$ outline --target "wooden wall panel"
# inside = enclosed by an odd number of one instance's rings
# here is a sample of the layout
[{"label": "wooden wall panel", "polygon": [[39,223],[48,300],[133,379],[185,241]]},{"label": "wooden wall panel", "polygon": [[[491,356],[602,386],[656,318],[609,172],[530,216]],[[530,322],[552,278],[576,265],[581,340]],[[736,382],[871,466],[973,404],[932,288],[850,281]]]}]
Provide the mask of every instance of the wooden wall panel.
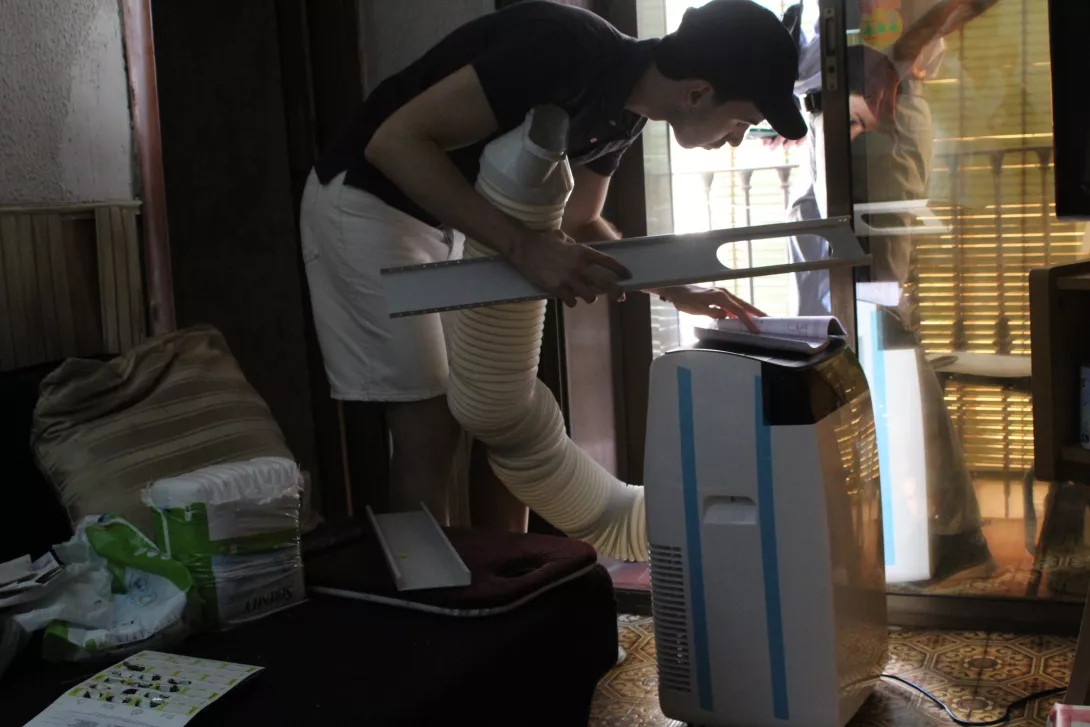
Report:
[{"label": "wooden wall panel", "polygon": [[73,308],[75,303],[68,275],[67,249],[70,244],[65,242],[73,236],[69,234],[66,239],[65,231],[71,231],[71,225],[66,226],[59,215],[48,215],[44,224],[50,260],[50,283],[54,296],[54,309],[56,317],[57,333],[58,357],[63,356],[65,351],[79,351]]},{"label": "wooden wall panel", "polygon": [[127,351],[145,339],[144,290],[135,210],[115,207],[97,209],[95,214],[100,307],[104,338],[108,351]]},{"label": "wooden wall panel", "polygon": [[[57,215],[36,215],[31,219],[37,294],[40,302],[41,324],[40,331],[46,360],[56,360],[61,357],[60,330],[55,290],[53,282],[52,246],[50,239],[50,219],[56,219]],[[55,225],[57,230],[59,236],[59,225]]]},{"label": "wooden wall panel", "polygon": [[137,201],[111,204],[30,208],[0,208],[0,371],[76,356],[122,353],[145,340],[147,319]]},{"label": "wooden wall panel", "polygon": [[14,269],[9,275],[5,252],[6,246],[4,240],[8,233],[2,220],[0,220],[0,282],[2,286],[0,293],[0,368],[13,368],[16,364],[14,325],[12,305],[9,301],[15,297],[13,289],[8,283],[9,277],[14,277]]},{"label": "wooden wall panel", "polygon": [[95,215],[97,248],[96,246],[99,289],[99,298],[104,342],[107,348],[114,350],[120,349],[117,314],[116,291],[119,285],[115,278],[113,258],[114,242],[111,227],[109,210],[98,210]]},{"label": "wooden wall panel", "polygon": [[14,368],[29,365],[33,357],[29,349],[27,311],[27,296],[24,286],[23,274],[20,251],[21,243],[19,239],[18,220],[15,216],[0,218],[0,256],[4,270],[5,305],[8,311],[6,318],[12,352],[11,357],[7,362],[7,367]]}]

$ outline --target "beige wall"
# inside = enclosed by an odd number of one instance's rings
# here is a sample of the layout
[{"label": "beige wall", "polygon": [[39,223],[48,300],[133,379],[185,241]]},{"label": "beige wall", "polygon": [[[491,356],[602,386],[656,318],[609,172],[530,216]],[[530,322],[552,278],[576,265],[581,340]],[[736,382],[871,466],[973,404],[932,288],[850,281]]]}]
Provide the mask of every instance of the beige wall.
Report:
[{"label": "beige wall", "polygon": [[0,4],[0,204],[75,202],[132,198],[133,192],[132,147],[128,94],[118,2],[114,0],[3,0]]}]

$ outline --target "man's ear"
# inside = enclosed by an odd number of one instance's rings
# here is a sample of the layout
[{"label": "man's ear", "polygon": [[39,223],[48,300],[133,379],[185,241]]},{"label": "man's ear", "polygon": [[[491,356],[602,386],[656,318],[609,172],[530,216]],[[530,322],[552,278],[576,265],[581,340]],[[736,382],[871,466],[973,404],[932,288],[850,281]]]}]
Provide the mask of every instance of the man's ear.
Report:
[{"label": "man's ear", "polygon": [[686,105],[690,107],[698,106],[704,100],[714,95],[714,90],[709,83],[702,81],[698,81],[689,86],[686,93]]}]

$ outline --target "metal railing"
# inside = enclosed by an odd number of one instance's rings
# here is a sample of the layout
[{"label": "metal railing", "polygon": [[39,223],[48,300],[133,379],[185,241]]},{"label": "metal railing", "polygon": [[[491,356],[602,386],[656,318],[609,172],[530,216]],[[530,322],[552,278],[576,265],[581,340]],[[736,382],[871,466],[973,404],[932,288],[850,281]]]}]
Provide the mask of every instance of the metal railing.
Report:
[{"label": "metal railing", "polygon": [[[738,203],[729,206],[741,210],[741,217],[734,226],[752,226],[754,222],[754,181],[758,174],[774,172],[773,186],[778,186],[782,202],[769,217],[783,218],[792,201],[791,187],[799,164],[783,164],[675,173],[670,177],[698,179],[701,186],[708,229],[712,229],[716,216],[714,189],[717,182],[726,176],[731,178],[730,184],[738,183],[737,191]],[[652,344],[654,357],[660,355],[680,344],[679,322],[676,310],[669,304],[653,301],[651,309]],[[746,261],[753,261],[753,241],[745,241]],[[753,300],[755,295],[754,279],[743,281],[749,285],[749,300]]]}]

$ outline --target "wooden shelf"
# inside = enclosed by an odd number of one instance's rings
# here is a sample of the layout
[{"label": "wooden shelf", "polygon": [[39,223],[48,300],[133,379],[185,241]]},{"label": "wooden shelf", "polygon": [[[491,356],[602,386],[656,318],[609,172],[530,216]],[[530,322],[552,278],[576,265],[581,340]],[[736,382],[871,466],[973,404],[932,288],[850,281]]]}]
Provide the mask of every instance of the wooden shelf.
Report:
[{"label": "wooden shelf", "polygon": [[1059,290],[1081,290],[1090,291],[1090,274],[1080,274],[1061,277],[1057,280]]}]

